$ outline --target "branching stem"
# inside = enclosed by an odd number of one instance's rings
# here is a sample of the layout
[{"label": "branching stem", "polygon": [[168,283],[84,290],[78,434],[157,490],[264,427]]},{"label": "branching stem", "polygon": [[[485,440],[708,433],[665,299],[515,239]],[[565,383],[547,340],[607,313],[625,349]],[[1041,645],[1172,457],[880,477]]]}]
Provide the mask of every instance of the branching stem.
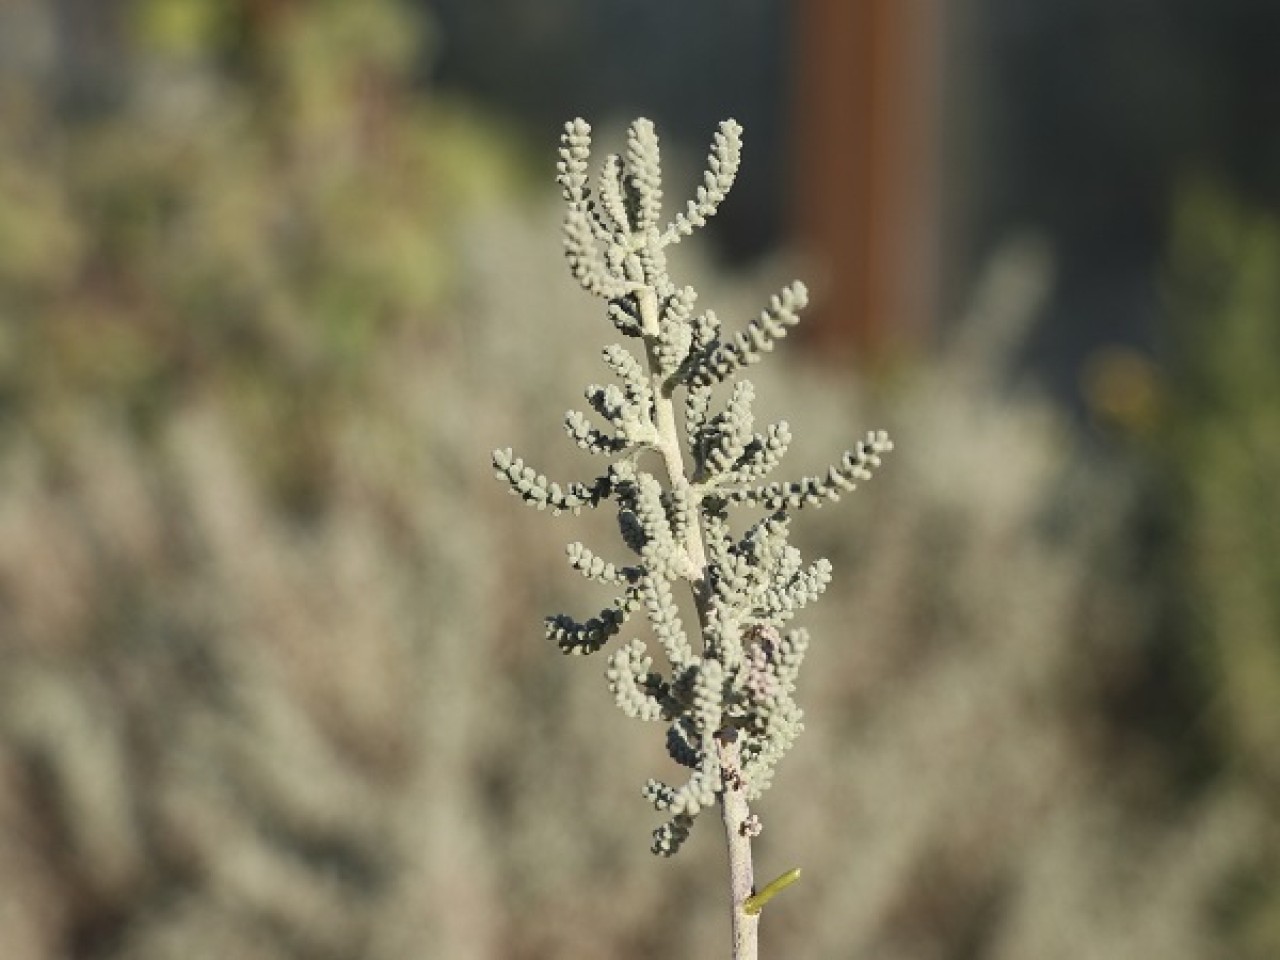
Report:
[{"label": "branching stem", "polygon": [[[751,834],[745,827],[750,815],[744,783],[726,783],[719,800],[728,853],[732,947],[732,960],[757,960],[759,915],[746,912],[745,905],[754,892]],[[642,330],[650,346],[647,355],[653,388],[655,425],[658,433],[658,447],[672,488],[683,485],[686,477],[682,448],[670,387],[666,385],[652,347],[659,335],[659,311],[656,293],[650,286],[639,286],[632,292],[638,307]],[[705,545],[700,516],[689,526],[685,548],[698,577],[693,587],[698,619],[704,627],[707,609]],[[739,770],[739,745],[736,739],[717,740],[721,771]]]},{"label": "branching stem", "polygon": [[[565,653],[590,654],[603,648],[641,607],[671,669],[664,676],[639,637],[622,644],[608,658],[607,681],[618,708],[634,719],[667,723],[667,753],[690,772],[682,785],[650,778],[641,794],[669,819],[653,831],[652,852],[665,857],[678,853],[698,815],[718,805],[727,839],[733,960],[757,960],[759,915],[765,904],[800,875],[793,869],[755,892],[751,844],[762,828],[749,806],[768,788],[774,767],[803,728],[803,713],[792,695],[809,640],[804,628],[782,629],[800,608],[816,600],[831,581],[830,563],[821,559],[805,568],[799,551],[787,543],[791,511],[833,502],[868,478],[892,444],[884,431],[874,431],[824,473],[794,481],[765,481],[787,450],[791,435],[784,420],[756,432],[753,410],[754,388],[741,370],[762,360],[795,323],[808,295],[798,281],[783,289],[745,330],[727,336],[711,309],[695,316],[696,290],[675,285],[667,272],[664,247],[689,235],[715,213],[732,184],[740,163],[741,128],[733,119],[720,123],[695,199],[666,228],[660,226],[662,193],[657,135],[643,117],[629,127],[626,158],[608,157],[594,189],[588,186],[591,125],[579,118],[564,125],[557,178],[567,205],[563,243],[571,272],[587,292],[608,302],[608,318],[623,335],[643,340],[646,363],[620,344],[606,347],[602,358],[622,384],[588,387],[588,401],[613,431],[596,429],[581,412],[569,411],[564,424],[574,443],[592,453],[617,457],[593,483],[554,483],[507,448],[492,453],[495,474],[528,505],[560,514],[616,499],[622,540],[641,562],[620,569],[579,544],[570,544],[569,563],[588,578],[622,588],[612,605],[584,622],[562,613],[546,618],[546,635]],[[690,586],[699,628],[700,648],[672,590],[677,580]],[[730,506],[766,510],[739,539],[732,530]],[[715,386],[732,383],[732,395],[713,413]],[[650,458],[663,461],[665,483]],[[672,396],[683,387],[681,413]]]}]

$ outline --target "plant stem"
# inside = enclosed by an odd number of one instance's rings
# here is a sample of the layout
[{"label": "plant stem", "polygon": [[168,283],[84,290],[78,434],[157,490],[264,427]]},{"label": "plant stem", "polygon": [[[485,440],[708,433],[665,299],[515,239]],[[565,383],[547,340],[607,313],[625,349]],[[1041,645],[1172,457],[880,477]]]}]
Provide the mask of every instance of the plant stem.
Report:
[{"label": "plant stem", "polygon": [[[727,842],[731,901],[732,960],[756,960],[758,953],[758,931],[760,916],[747,913],[744,908],[745,902],[753,893],[754,885],[751,838],[742,828],[749,815],[744,784],[727,783],[720,797],[721,812]],[[738,768],[739,746],[736,741],[720,742],[722,769],[733,770]]]},{"label": "plant stem", "polygon": [[[750,814],[742,781],[731,778],[723,785],[720,802],[728,852],[732,948],[731,960],[757,960],[759,916],[748,914],[743,907],[754,891],[751,837],[743,828]],[[658,435],[658,446],[672,487],[685,482],[686,474],[673,402],[651,348],[647,357],[652,380],[655,409],[654,420]],[[684,545],[698,578],[693,585],[697,614],[701,625],[705,624],[706,602],[706,555],[700,517],[696,517],[688,532],[688,542]],[[651,344],[657,341],[659,330],[659,313],[656,292],[649,286],[640,286],[633,292],[639,309],[642,330]],[[739,744],[735,739],[717,738],[721,770],[727,773],[739,770]]]}]

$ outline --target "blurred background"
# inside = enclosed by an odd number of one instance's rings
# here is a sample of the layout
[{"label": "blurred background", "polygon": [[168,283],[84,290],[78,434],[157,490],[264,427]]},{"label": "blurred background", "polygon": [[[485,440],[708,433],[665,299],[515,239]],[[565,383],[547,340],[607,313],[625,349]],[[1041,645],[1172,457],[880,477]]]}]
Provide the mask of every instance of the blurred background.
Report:
[{"label": "blurred background", "polygon": [[814,472],[868,428],[888,428],[899,447],[878,478],[841,506],[800,523],[801,548],[835,562],[836,582],[805,620],[816,638],[799,689],[809,726],[761,804],[760,875],[803,866],[805,879],[766,913],[762,957],[945,960],[1280,957],[1280,377],[1280,6],[1268,0],[972,0],[716,0],[679,6],[622,0],[9,0],[0,7],[0,951],[7,960],[645,958],[725,955],[722,839],[708,822],[672,862],[647,853],[654,815],[638,791],[668,767],[660,733],[615,711],[598,660],[563,659],[542,637],[543,614],[589,615],[605,603],[563,564],[563,543],[580,538],[616,559],[610,523],[528,512],[492,479],[488,451],[509,445],[559,480],[595,475],[559,428],[613,331],[563,268],[552,169],[560,123],[583,114],[609,148],[634,115],[657,121],[672,206],[693,189],[716,121],[733,115],[746,126],[745,166],[734,193],[706,233],[676,249],[672,272],[731,324],[745,323],[780,284],[801,275],[817,293],[808,330],[757,375],[764,415],[794,424],[791,473]]}]

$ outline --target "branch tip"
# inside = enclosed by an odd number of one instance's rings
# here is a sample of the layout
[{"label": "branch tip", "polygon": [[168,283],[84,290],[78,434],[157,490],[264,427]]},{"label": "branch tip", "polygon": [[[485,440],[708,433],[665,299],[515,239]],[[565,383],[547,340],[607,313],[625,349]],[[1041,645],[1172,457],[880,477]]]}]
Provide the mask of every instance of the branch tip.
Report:
[{"label": "branch tip", "polygon": [[748,915],[754,916],[760,914],[766,904],[775,896],[783,890],[797,881],[801,875],[801,868],[794,868],[767,884],[763,889],[747,898],[743,904],[743,911]]}]

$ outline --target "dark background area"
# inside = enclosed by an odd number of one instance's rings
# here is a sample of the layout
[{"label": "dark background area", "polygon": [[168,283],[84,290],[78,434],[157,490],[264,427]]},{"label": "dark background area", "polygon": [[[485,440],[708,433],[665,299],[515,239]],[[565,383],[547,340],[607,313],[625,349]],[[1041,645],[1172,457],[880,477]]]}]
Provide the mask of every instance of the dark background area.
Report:
[{"label": "dark background area", "polygon": [[[962,5],[937,5],[942,41],[939,131],[943,293],[933,327],[946,326],[970,294],[974,273],[1009,234],[1030,229],[1045,235],[1057,257],[1058,282],[1027,356],[1035,370],[1065,399],[1079,405],[1081,367],[1092,352],[1112,342],[1158,350],[1163,306],[1157,277],[1166,253],[1174,195],[1189,179],[1208,176],[1259,209],[1280,209],[1280,7],[1264,0],[1178,0],[1116,4],[1098,0],[980,0]],[[441,87],[477,98],[499,111],[535,141],[575,114],[621,122],[634,115],[652,116],[663,133],[697,156],[719,118],[735,115],[748,129],[754,164],[742,174],[735,205],[711,231],[731,261],[751,260],[792,236],[795,224],[787,203],[810,165],[792,141],[796,62],[807,54],[794,43],[795,5],[775,0],[716,0],[679,9],[641,3],[566,0],[538,5],[437,0],[426,5],[440,26],[431,76]]]}]

